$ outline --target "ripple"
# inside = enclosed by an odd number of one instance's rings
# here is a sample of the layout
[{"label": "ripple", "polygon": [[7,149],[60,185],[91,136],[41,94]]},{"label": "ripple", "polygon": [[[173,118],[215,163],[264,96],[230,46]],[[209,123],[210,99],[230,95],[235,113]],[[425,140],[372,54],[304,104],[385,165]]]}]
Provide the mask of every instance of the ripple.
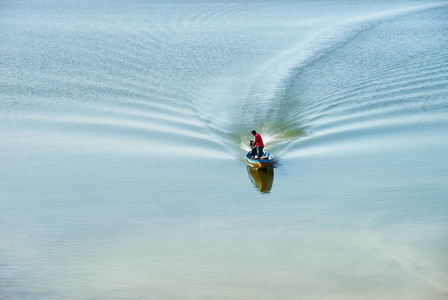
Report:
[{"label": "ripple", "polygon": [[[442,45],[447,43],[443,38],[439,38],[439,44],[433,45],[429,44],[424,47],[415,47],[412,40],[391,45],[387,48],[379,48],[371,41],[378,41],[386,30],[392,35],[400,36],[411,16],[404,16],[384,23],[380,22],[359,34],[341,47],[331,48],[328,53],[300,68],[289,78],[289,83],[278,100],[289,108],[280,114],[288,123],[297,125],[309,132],[304,139],[293,140],[286,146],[289,155],[298,155],[303,147],[308,148],[314,144],[317,150],[323,148],[331,149],[342,148],[336,143],[364,143],[370,146],[369,136],[375,142],[379,136],[385,140],[395,137],[399,134],[437,130],[448,124],[447,114],[448,108],[446,97],[448,93],[448,59]],[[438,10],[428,10],[426,14],[438,14]],[[375,55],[380,50],[383,58]],[[357,50],[363,48],[363,53]]]}]

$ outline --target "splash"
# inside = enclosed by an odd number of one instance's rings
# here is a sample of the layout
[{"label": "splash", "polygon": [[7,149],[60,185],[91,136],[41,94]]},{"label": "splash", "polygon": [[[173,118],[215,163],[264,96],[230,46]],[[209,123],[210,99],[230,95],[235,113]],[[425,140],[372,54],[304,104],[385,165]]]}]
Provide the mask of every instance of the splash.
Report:
[{"label": "splash", "polygon": [[[265,145],[265,149],[275,148],[278,144],[292,141],[307,135],[305,128],[293,128],[285,131],[281,131],[281,128],[271,127],[269,128],[262,128],[256,131],[262,136]],[[246,151],[250,151],[249,141],[253,140],[253,136],[249,134],[236,134],[233,138],[233,143],[240,148]]]}]

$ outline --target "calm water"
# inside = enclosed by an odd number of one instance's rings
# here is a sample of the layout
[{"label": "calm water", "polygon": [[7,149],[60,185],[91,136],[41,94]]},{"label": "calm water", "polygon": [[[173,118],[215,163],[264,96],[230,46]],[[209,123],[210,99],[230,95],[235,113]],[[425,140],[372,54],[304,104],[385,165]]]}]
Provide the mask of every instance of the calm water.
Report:
[{"label": "calm water", "polygon": [[[448,295],[448,30],[448,2],[422,1],[143,1],[4,1],[0,5],[0,299],[344,299],[446,299]],[[268,150],[278,158],[275,168],[264,172],[250,169],[243,160],[252,128],[263,134]]]}]

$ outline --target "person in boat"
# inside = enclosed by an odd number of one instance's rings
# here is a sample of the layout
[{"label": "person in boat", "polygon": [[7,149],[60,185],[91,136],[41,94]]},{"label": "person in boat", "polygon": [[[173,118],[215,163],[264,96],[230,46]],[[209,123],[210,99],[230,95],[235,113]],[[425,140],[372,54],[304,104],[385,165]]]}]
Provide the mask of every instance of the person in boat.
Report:
[{"label": "person in boat", "polygon": [[257,154],[257,148],[254,147],[254,141],[251,140],[250,142],[250,146],[251,150],[250,149],[250,154],[253,160]]},{"label": "person in boat", "polygon": [[251,131],[251,132],[254,136],[254,141],[252,146],[250,147],[255,151],[251,151],[252,157],[256,152],[256,156],[259,158],[262,158],[263,156],[263,152],[264,144],[261,136],[254,130]]}]

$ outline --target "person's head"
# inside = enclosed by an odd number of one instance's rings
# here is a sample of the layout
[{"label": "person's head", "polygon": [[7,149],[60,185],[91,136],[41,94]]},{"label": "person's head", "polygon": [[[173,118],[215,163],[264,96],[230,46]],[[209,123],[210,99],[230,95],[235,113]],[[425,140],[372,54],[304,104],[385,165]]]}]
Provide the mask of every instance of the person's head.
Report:
[{"label": "person's head", "polygon": [[251,140],[250,143],[251,148],[254,144],[254,141]]},{"label": "person's head", "polygon": [[255,130],[252,130],[251,133],[255,136],[257,134]]}]

